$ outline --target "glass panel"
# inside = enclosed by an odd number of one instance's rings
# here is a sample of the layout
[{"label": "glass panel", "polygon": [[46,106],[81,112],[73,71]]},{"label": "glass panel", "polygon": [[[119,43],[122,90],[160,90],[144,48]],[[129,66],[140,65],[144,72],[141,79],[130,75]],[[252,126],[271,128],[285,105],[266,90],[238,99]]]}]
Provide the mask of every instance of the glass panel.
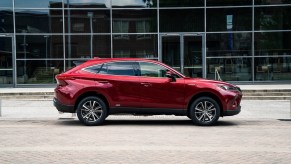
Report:
[{"label": "glass panel", "polygon": [[79,59],[66,60],[66,63],[65,66],[66,64],[65,71],[67,71],[79,65],[84,63],[89,60],[91,59],[87,59],[81,58]]},{"label": "glass panel", "polygon": [[13,84],[13,71],[11,70],[0,70],[0,86],[3,84]]},{"label": "glass panel", "polygon": [[110,0],[82,0],[84,1],[80,0],[64,0],[65,6],[65,7],[74,8],[110,8]]},{"label": "glass panel", "polygon": [[141,76],[152,77],[166,77],[166,72],[167,74],[168,69],[164,67],[157,64],[146,62],[139,62],[140,66]]},{"label": "glass panel", "polygon": [[18,8],[62,8],[62,0],[15,0],[15,7]]},{"label": "glass panel", "polygon": [[121,0],[112,0],[112,7],[115,8],[150,8],[157,7],[157,0],[131,0],[127,1]]},{"label": "glass panel", "polygon": [[202,37],[200,36],[184,36],[184,73],[186,76],[193,77],[202,77]]},{"label": "glass panel", "polygon": [[162,9],[164,10],[160,10],[160,32],[203,32],[204,30],[204,9]]},{"label": "glass panel", "polygon": [[63,58],[63,37],[60,35],[17,35],[16,38],[16,55],[18,59],[37,58]]},{"label": "glass panel", "polygon": [[254,0],[255,5],[261,5],[276,4],[291,4],[291,0]]},{"label": "glass panel", "polygon": [[0,9],[0,33],[13,33],[13,12],[10,10],[8,10]]},{"label": "glass panel", "polygon": [[71,36],[66,36],[66,58],[91,58],[95,57],[110,58],[111,50],[111,44],[110,35],[69,35]]},{"label": "glass panel", "polygon": [[270,56],[287,55],[291,55],[291,44],[290,40],[291,36],[291,32],[272,32],[270,33],[255,33],[255,55],[258,56]]},{"label": "glass panel", "polygon": [[157,42],[157,35],[142,34],[138,35],[133,35],[123,34],[121,35],[113,35],[113,56],[116,57],[133,57],[144,58],[157,59],[158,55]]},{"label": "glass panel", "polygon": [[0,69],[12,69],[12,39],[9,37],[0,37]]},{"label": "glass panel", "polygon": [[223,33],[219,34],[207,34],[207,44],[206,42],[207,48],[207,57],[228,56],[251,56],[252,54],[252,50],[251,52],[252,46],[252,37],[251,33]]},{"label": "glass panel", "polygon": [[251,64],[252,59],[250,58],[210,58],[212,59],[207,59],[207,78],[212,79],[218,79],[218,75],[224,81],[252,81],[252,71]]},{"label": "glass panel", "polygon": [[[65,13],[65,17],[66,33],[110,33],[110,11],[108,10],[66,10]],[[70,26],[68,25],[71,24]]]},{"label": "glass panel", "polygon": [[207,4],[205,5],[210,6],[239,6],[248,5],[252,5],[252,0],[207,0]]},{"label": "glass panel", "polygon": [[172,67],[178,71],[181,71],[181,67],[180,50],[180,36],[163,36],[162,39],[162,59],[163,63],[164,63]]},{"label": "glass panel", "polygon": [[18,60],[17,63],[17,83],[20,84],[45,84],[56,83],[55,78],[56,75],[61,73],[62,71],[63,73],[63,60]]},{"label": "glass panel", "polygon": [[99,72],[101,74],[120,75],[133,76],[137,76],[137,74],[134,69],[133,66],[134,62],[113,62],[115,63],[110,63],[104,64]]},{"label": "glass panel", "polygon": [[11,7],[12,9],[12,4],[13,6],[12,1],[14,0],[1,0],[0,3],[0,7]]},{"label": "glass panel", "polygon": [[291,80],[291,57],[261,57],[259,58],[255,58],[255,80],[259,81],[278,80]]},{"label": "glass panel", "polygon": [[147,10],[113,10],[113,33],[140,33],[140,32],[144,33],[149,32],[157,32],[157,10],[154,10],[151,9]]},{"label": "glass panel", "polygon": [[208,9],[207,10],[207,31],[248,31],[252,30],[252,9],[250,8],[210,8]]},{"label": "glass panel", "polygon": [[160,6],[161,7],[197,7],[204,6],[204,1],[202,0],[182,0],[184,1],[178,0],[159,0]]},{"label": "glass panel", "polygon": [[16,32],[19,33],[62,33],[63,31],[63,25],[62,10],[17,10],[15,11],[16,17],[15,15],[16,27]]},{"label": "glass panel", "polygon": [[[13,67],[12,60],[12,38],[8,37],[0,37],[0,85],[3,84],[12,84],[13,82],[13,75],[12,71]],[[9,70],[10,69],[12,70]]]},{"label": "glass panel", "polygon": [[282,6],[280,7],[255,7],[255,30],[290,30],[291,28],[291,15],[290,10],[291,12],[291,6],[286,7]]}]

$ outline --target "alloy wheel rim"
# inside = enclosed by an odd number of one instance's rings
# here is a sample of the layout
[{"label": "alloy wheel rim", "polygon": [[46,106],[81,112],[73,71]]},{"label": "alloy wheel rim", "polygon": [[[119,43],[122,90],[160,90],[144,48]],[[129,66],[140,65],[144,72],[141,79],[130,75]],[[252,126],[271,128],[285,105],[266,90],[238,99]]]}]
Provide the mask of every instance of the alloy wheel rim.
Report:
[{"label": "alloy wheel rim", "polygon": [[84,103],[83,104],[81,108],[81,115],[83,119],[89,122],[94,122],[98,121],[101,117],[103,113],[102,106],[96,101],[88,101]]},{"label": "alloy wheel rim", "polygon": [[213,103],[212,103],[208,101],[202,101],[198,103],[195,107],[195,111],[194,113],[196,118],[199,122],[206,123],[210,122],[215,118],[216,114],[216,109]]}]

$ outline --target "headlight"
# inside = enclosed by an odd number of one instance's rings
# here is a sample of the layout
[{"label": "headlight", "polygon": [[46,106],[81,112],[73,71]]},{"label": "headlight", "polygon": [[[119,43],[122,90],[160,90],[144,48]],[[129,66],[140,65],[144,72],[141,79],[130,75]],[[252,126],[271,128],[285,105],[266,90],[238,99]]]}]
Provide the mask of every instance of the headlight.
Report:
[{"label": "headlight", "polygon": [[219,87],[225,90],[234,91],[240,91],[241,93],[240,88],[236,87],[234,87],[222,84],[218,84],[218,88]]}]

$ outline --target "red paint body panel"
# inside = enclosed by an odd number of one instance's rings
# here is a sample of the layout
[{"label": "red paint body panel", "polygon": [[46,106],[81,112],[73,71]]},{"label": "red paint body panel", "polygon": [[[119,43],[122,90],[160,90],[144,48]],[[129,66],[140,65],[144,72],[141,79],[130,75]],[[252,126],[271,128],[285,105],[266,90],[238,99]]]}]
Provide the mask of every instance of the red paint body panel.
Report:
[{"label": "red paint body panel", "polygon": [[[238,87],[231,84],[219,81],[208,80],[199,78],[190,78],[186,77],[172,68],[160,62],[144,59],[121,58],[123,59],[112,58],[114,59],[93,59],[66,72],[55,77],[59,84],[55,90],[55,98],[62,104],[66,106],[76,106],[78,98],[84,94],[93,93],[104,96],[109,105],[109,108],[123,107],[126,108],[140,108],[163,109],[170,109],[187,110],[192,101],[200,95],[206,95],[214,97],[221,105],[223,110],[236,110],[240,105],[242,94]],[[111,62],[117,62],[115,61],[148,62],[155,63],[161,65],[180,77],[173,81],[170,78],[160,77],[130,76],[103,74],[94,73],[83,70],[85,68],[99,64]],[[238,89],[239,90],[226,90],[219,86],[224,85]]]}]

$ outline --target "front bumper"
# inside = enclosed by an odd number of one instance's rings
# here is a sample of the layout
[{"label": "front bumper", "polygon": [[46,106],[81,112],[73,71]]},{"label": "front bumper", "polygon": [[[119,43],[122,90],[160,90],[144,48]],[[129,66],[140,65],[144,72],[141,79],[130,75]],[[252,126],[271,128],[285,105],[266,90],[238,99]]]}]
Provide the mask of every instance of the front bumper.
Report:
[{"label": "front bumper", "polygon": [[241,110],[241,106],[238,106],[237,109],[231,110],[224,110],[223,112],[223,116],[231,116],[239,114]]},{"label": "front bumper", "polygon": [[54,106],[56,107],[58,111],[66,113],[75,113],[74,106],[71,106],[63,104],[55,98],[54,97],[53,102]]}]

